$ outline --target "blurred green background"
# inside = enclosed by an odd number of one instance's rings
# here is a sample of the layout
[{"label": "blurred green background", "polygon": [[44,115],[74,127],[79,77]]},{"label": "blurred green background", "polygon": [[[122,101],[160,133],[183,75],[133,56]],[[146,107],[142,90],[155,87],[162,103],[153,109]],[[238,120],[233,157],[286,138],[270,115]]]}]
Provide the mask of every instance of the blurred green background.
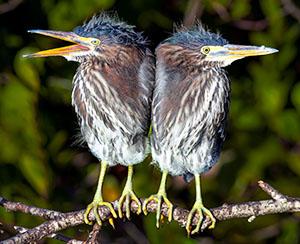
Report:
[{"label": "blurred green background", "polygon": [[[263,57],[249,58],[236,62],[227,69],[232,82],[232,101],[227,139],[219,163],[203,177],[203,196],[206,207],[215,207],[227,203],[234,203],[269,198],[257,186],[257,181],[263,179],[285,194],[300,197],[300,65],[299,56],[300,34],[300,4],[289,0],[202,0],[150,0],[146,1],[126,0],[14,0],[0,2],[0,196],[32,205],[63,211],[81,210],[92,200],[98,176],[98,161],[89,153],[88,148],[78,146],[77,141],[79,130],[70,100],[72,78],[78,64],[67,62],[63,58],[23,59],[22,54],[62,45],[56,40],[26,33],[27,29],[42,29],[71,30],[96,13],[106,10],[117,11],[122,19],[136,26],[148,36],[153,50],[157,44],[172,33],[174,24],[183,22],[187,26],[193,24],[194,16],[214,31],[218,31],[232,43],[270,46],[279,49],[279,53]],[[218,223],[215,229],[187,239],[185,230],[176,223],[166,224],[160,229],[156,230],[154,213],[146,216],[134,216],[131,222],[117,222],[116,231],[107,226],[102,231],[103,243],[222,243],[300,243],[300,214],[285,214],[260,217],[250,224],[246,219],[232,220]],[[157,191],[160,174],[153,166],[149,166],[150,159],[136,167],[134,185],[137,194],[143,198]],[[191,208],[194,200],[194,183],[187,185],[178,177],[169,179],[169,199],[182,207]],[[110,169],[105,179],[104,193],[106,200],[114,200],[120,195],[127,173],[126,168],[118,166]],[[30,227],[37,225],[42,220],[25,214],[9,213],[0,208],[0,223]],[[90,228],[85,225],[64,231],[68,235],[84,240]],[[45,239],[45,244],[58,242]]]}]

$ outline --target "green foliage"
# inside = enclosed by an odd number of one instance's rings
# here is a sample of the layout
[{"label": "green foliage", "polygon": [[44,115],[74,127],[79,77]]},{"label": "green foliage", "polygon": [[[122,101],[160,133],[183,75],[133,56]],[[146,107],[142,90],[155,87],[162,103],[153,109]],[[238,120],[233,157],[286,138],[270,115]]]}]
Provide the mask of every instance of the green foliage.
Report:
[{"label": "green foliage", "polygon": [[[10,83],[5,86],[0,92],[0,107],[1,127],[0,134],[2,135],[0,145],[3,149],[1,155],[1,162],[16,163],[19,168],[23,173],[24,176],[39,194],[46,196],[49,190],[50,183],[49,174],[44,161],[45,157],[41,144],[42,140],[36,119],[36,106],[37,98],[35,93],[26,87],[21,82],[18,78],[11,75]],[[24,66],[30,70],[30,66]],[[28,73],[30,75],[34,73],[33,71]]]},{"label": "green foliage", "polygon": [[[0,196],[38,206],[65,211],[83,208],[92,200],[98,174],[98,164],[86,147],[77,144],[79,131],[71,103],[71,81],[76,69],[76,64],[69,63],[60,58],[38,59],[23,59],[23,54],[57,46],[56,42],[51,39],[27,34],[25,30],[34,28],[64,30],[71,30],[94,14],[104,10],[116,10],[123,20],[135,25],[149,37],[153,48],[173,31],[173,23],[178,23],[190,14],[186,8],[197,1],[164,1],[66,0],[44,0],[40,1],[25,1],[15,9],[5,14],[0,14],[0,113]],[[232,100],[228,130],[228,138],[225,144],[220,162],[203,178],[203,196],[205,204],[209,207],[218,206],[226,202],[238,202],[266,198],[258,189],[253,187],[259,179],[265,180],[287,194],[299,196],[300,170],[300,103],[299,56],[300,24],[286,13],[280,0],[266,0],[262,1],[246,0],[222,0],[208,1],[201,1],[203,11],[201,21],[214,30],[218,29],[233,44],[265,45],[277,48],[280,52],[269,56],[253,58],[235,62],[228,70],[232,83]],[[105,228],[107,242],[134,242],[131,236],[136,229],[152,243],[161,243],[166,241],[173,243],[221,242],[226,243],[299,243],[299,221],[289,215],[278,215],[259,218],[250,224],[245,220],[233,220],[220,223],[212,233],[205,237],[201,234],[193,239],[187,239],[184,230],[175,223],[165,224],[159,231],[155,227],[155,215],[151,214],[146,217],[134,217],[132,222],[137,226],[131,230],[130,225],[118,224],[116,230]],[[151,157],[135,168],[134,186],[138,195],[142,197],[148,196],[157,190],[160,178],[159,171],[150,165]],[[192,206],[194,199],[194,186],[185,184],[181,178],[169,178],[168,197],[175,203],[187,208]],[[104,192],[106,200],[114,200],[120,195],[126,175],[126,169],[119,166],[111,169],[105,179]],[[39,220],[27,215],[8,213],[0,208],[0,222],[22,225],[28,227],[38,224]],[[70,229],[66,234],[79,238],[85,238],[87,232]],[[248,23],[263,23],[262,28]]]}]

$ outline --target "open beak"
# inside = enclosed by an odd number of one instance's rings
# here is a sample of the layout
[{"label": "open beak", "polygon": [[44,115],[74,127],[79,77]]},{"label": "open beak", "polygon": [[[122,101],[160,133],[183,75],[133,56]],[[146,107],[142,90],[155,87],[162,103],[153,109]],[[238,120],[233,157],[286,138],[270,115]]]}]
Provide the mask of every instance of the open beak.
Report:
[{"label": "open beak", "polygon": [[46,50],[31,54],[27,54],[22,57],[30,57],[28,58],[37,57],[41,57],[58,56],[62,56],[64,57],[72,55],[72,53],[85,51],[89,51],[88,42],[88,38],[79,36],[76,34],[72,32],[53,31],[49,30],[30,30],[27,32],[31,33],[35,33],[51,37],[73,43],[75,44],[63,47]]}]

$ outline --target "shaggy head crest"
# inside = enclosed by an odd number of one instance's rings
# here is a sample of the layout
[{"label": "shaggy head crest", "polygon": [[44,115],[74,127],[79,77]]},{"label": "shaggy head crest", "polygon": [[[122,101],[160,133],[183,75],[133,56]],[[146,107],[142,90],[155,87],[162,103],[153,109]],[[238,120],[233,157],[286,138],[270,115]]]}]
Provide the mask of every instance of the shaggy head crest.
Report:
[{"label": "shaggy head crest", "polygon": [[228,42],[226,39],[222,38],[220,34],[213,33],[208,30],[207,30],[199,23],[194,26],[189,28],[185,27],[177,27],[175,28],[175,32],[170,38],[166,39],[163,43],[177,44],[189,48],[198,48],[205,45],[217,45],[222,46],[228,44]]},{"label": "shaggy head crest", "polygon": [[81,36],[88,37],[93,37],[98,38],[110,44],[135,45],[138,46],[143,46],[147,45],[147,39],[143,36],[141,32],[137,32],[134,30],[134,26],[129,25],[122,21],[115,15],[105,13],[101,13],[100,15],[93,16],[89,21],[85,23],[81,26],[76,27],[73,31],[77,34]]}]

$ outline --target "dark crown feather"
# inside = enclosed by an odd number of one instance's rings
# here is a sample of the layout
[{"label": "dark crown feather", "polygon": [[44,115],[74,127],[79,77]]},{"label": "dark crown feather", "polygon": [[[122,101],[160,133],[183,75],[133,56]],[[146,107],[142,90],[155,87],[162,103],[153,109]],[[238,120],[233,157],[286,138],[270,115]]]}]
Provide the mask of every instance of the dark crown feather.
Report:
[{"label": "dark crown feather", "polygon": [[193,26],[188,28],[183,26],[175,27],[175,33],[170,37],[166,39],[163,43],[176,44],[181,45],[188,48],[199,48],[200,46],[207,45],[225,45],[229,43],[226,39],[222,38],[220,34],[211,32],[207,29],[203,27],[202,23],[198,23]]},{"label": "dark crown feather", "polygon": [[147,44],[147,39],[143,36],[141,32],[134,31],[135,27],[124,22],[119,19],[116,14],[101,13],[101,14],[93,16],[89,21],[85,23],[81,26],[76,27],[73,31],[77,34],[81,36],[88,37],[103,38],[110,43],[127,45],[146,46]]}]

